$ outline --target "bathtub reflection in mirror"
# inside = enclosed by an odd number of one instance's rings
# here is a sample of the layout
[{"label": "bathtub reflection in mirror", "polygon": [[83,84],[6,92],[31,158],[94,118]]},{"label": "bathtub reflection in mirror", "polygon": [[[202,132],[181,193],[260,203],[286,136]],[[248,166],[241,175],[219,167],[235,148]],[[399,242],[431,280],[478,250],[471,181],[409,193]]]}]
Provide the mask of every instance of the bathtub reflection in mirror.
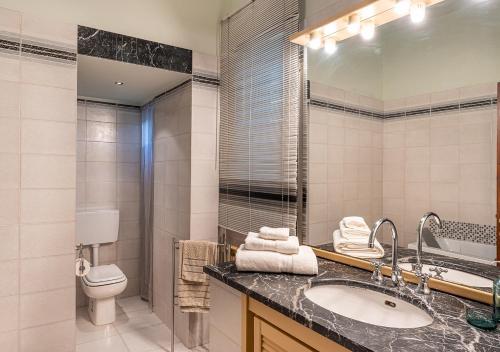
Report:
[{"label": "bathtub reflection in mirror", "polygon": [[[487,290],[491,288],[490,280],[496,278],[500,272],[492,263],[496,255],[496,166],[497,84],[500,80],[500,21],[500,3],[494,0],[474,1],[462,0],[446,0],[427,9],[427,16],[424,22],[417,24],[411,22],[408,16],[376,28],[375,37],[369,41],[357,36],[338,42],[336,52],[330,55],[323,49],[307,49],[308,75],[310,86],[308,154],[307,243],[334,251],[333,236],[344,216],[362,216],[370,228],[378,218],[387,217],[395,222],[399,235],[399,262],[407,262],[408,271],[416,260],[417,225],[427,211],[438,213],[442,220],[442,229],[431,219],[425,228],[422,261],[425,270],[436,267],[448,268],[437,277],[454,282],[462,271],[475,275],[466,284]],[[390,233],[386,229],[377,236],[385,251],[383,261],[390,262]],[[345,253],[357,256],[360,250]]]}]

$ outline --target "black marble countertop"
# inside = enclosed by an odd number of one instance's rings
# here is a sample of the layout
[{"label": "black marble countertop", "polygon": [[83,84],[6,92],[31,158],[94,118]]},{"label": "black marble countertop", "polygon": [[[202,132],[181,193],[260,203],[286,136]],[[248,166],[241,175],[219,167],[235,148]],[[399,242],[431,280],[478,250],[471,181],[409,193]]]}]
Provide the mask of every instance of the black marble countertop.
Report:
[{"label": "black marble countertop", "polygon": [[[339,344],[353,351],[374,351],[378,352],[401,351],[417,352],[432,351],[500,351],[500,330],[490,332],[477,329],[469,325],[465,319],[467,307],[486,312],[492,312],[489,306],[436,291],[427,296],[416,293],[416,286],[411,284],[401,289],[386,287],[382,288],[372,283],[370,272],[320,258],[318,258],[319,272],[318,276],[304,276],[300,275],[238,272],[233,262],[225,263],[215,266],[207,266],[204,270],[208,275],[232,287],[283,314]],[[310,287],[317,285],[339,282],[339,280],[355,281],[354,286],[362,286],[384,292],[417,305],[426,310],[434,319],[432,324],[424,327],[411,329],[399,329],[377,326],[357,321],[329,311],[315,304],[305,297],[304,291]]]},{"label": "black marble countertop", "polygon": [[[500,275],[500,269],[494,265],[490,265],[469,261],[463,259],[447,256],[426,252],[422,252],[422,263],[461,271],[477,275],[492,280],[496,280]],[[416,250],[413,249],[398,247],[398,263],[416,263]],[[385,254],[381,261],[387,265],[391,265],[392,261],[391,254],[391,246],[386,244],[382,244],[385,250]],[[334,252],[333,244],[325,244],[316,247],[328,251]],[[492,292],[492,288],[476,287],[476,289],[488,292]]]}]

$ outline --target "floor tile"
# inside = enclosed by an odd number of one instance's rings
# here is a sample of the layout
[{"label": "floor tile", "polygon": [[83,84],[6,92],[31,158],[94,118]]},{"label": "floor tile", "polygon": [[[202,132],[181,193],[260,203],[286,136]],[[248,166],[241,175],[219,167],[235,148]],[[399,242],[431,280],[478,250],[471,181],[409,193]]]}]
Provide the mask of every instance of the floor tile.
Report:
[{"label": "floor tile", "polygon": [[76,346],[76,352],[129,352],[126,346],[120,337],[121,336],[113,336],[108,338],[107,338],[82,344]]},{"label": "floor tile", "polygon": [[118,315],[117,314],[116,320],[113,324],[114,328],[120,333],[124,333],[136,330],[155,325],[158,325],[162,323],[160,319],[152,312],[149,309],[145,310],[135,311]]},{"label": "floor tile", "polygon": [[77,316],[76,321],[76,343],[80,344],[101,339],[104,339],[109,337],[118,335],[117,330],[111,324],[100,326],[96,326],[90,321],[88,317],[84,316]]},{"label": "floor tile", "polygon": [[129,332],[121,335],[127,346],[131,352],[151,352],[162,348],[166,350],[170,350],[170,330],[163,324]]},{"label": "floor tile", "polygon": [[142,301],[139,297],[135,296],[136,297],[131,297],[117,300],[117,307],[121,308],[117,310],[117,314],[124,312],[122,313],[128,313],[141,310],[145,310],[149,309],[149,305],[148,302]]}]

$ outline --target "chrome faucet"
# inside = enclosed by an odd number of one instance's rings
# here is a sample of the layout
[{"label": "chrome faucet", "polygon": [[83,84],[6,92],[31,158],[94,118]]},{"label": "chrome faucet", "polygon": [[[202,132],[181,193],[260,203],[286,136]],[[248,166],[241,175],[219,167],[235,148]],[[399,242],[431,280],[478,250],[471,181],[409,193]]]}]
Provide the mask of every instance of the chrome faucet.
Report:
[{"label": "chrome faucet", "polygon": [[434,218],[437,223],[439,229],[442,229],[442,223],[440,217],[436,213],[432,212],[428,212],[422,217],[419,223],[417,231],[417,256],[416,261],[417,261],[415,265],[413,265],[413,269],[416,274],[422,274],[422,267],[423,267],[421,258],[422,256],[422,237],[423,229],[425,224],[429,218]]},{"label": "chrome faucet", "polygon": [[374,248],[374,243],[376,235],[379,229],[384,223],[388,223],[391,227],[392,237],[392,267],[391,280],[394,287],[400,287],[405,285],[402,274],[397,262],[398,258],[398,236],[396,227],[393,221],[387,218],[381,218],[374,224],[369,237],[368,248]]}]

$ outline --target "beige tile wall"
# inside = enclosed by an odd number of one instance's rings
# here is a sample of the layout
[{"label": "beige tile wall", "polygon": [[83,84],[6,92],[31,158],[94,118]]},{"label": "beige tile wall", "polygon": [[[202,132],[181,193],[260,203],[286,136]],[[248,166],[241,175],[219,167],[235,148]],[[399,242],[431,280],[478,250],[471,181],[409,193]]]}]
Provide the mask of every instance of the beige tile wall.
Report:
[{"label": "beige tile wall", "polygon": [[[170,93],[155,104],[155,122],[154,145],[155,160],[154,219],[154,310],[163,322],[171,327],[172,297],[171,277],[173,273],[171,247],[173,238],[180,240],[217,240],[218,182],[217,151],[217,111],[218,91],[216,87],[191,82]],[[208,320],[205,314],[182,313],[175,308],[176,334],[186,346],[191,347],[208,342]],[[195,72],[203,74],[217,72],[217,61],[215,57],[194,53],[193,64]]]},{"label": "beige tile wall", "polygon": [[[384,215],[394,219],[400,229],[401,245],[417,240],[415,230],[421,215],[430,210],[435,211],[445,220],[495,226],[496,199],[496,106],[466,110],[437,113],[430,116],[399,119],[384,122]],[[416,107],[427,107],[431,105],[452,103],[494,95],[496,91],[495,84],[484,84],[394,101],[386,101],[386,111],[399,111]]]},{"label": "beige tile wall", "polygon": [[[430,115],[393,119],[376,122],[310,106],[310,120],[309,201],[308,207],[309,239],[313,244],[331,241],[331,234],[341,217],[355,214],[364,216],[370,224],[382,215],[394,219],[400,234],[400,245],[404,246],[415,240],[415,232],[419,219],[425,212],[433,210],[446,220],[489,225],[495,225],[496,199],[496,107],[437,113]],[[495,84],[485,84],[391,101],[380,102],[330,87],[312,83],[311,95],[350,105],[382,110],[386,113],[403,111],[416,108],[427,108],[432,105],[452,103],[495,95]],[[384,241],[388,242],[389,238],[385,235]]]},{"label": "beige tile wall", "polygon": [[[190,163],[191,143],[190,131],[191,127],[191,84],[187,84],[171,93],[155,104],[154,119],[154,248],[153,286],[154,294],[154,310],[163,322],[171,326],[172,298],[172,288],[171,284],[172,272],[172,239],[189,239],[190,211],[190,181],[191,167]],[[187,331],[188,321],[187,317],[177,311],[176,318],[179,333]]]},{"label": "beige tile wall", "polygon": [[[358,214],[366,218],[369,224],[382,215],[382,139],[383,125],[381,121],[365,118],[342,112],[333,111],[311,106],[310,111],[309,138],[308,219],[308,241],[312,244],[326,243],[332,240],[332,232],[337,228],[341,219],[348,214]],[[312,96],[351,106],[360,106],[370,110],[382,111],[383,105],[381,101],[349,93],[335,88],[313,83],[310,88]]]},{"label": "beige tile wall", "polygon": [[[0,350],[9,352],[24,351],[28,352],[47,351],[60,352],[74,350],[75,287],[74,274],[74,225],[76,185],[75,176],[76,154],[76,65],[36,59],[1,52],[0,60],[0,197],[2,201],[0,207],[0,265],[2,272],[0,283]],[[76,50],[77,27],[39,20],[17,12],[0,9],[1,30],[15,38],[34,38]]]},{"label": "beige tile wall", "polygon": [[[99,255],[101,264],[116,263],[128,278],[127,288],[122,295],[124,297],[137,295],[139,291],[139,256],[141,233],[139,222],[140,216],[140,155],[141,141],[140,108],[119,107],[114,105],[94,103],[89,101],[78,101],[77,151],[77,210],[96,209],[120,209],[120,224],[119,237],[117,243],[101,246]],[[87,299],[77,281],[77,300],[78,306],[86,305]],[[91,254],[87,250],[86,257]]]}]

